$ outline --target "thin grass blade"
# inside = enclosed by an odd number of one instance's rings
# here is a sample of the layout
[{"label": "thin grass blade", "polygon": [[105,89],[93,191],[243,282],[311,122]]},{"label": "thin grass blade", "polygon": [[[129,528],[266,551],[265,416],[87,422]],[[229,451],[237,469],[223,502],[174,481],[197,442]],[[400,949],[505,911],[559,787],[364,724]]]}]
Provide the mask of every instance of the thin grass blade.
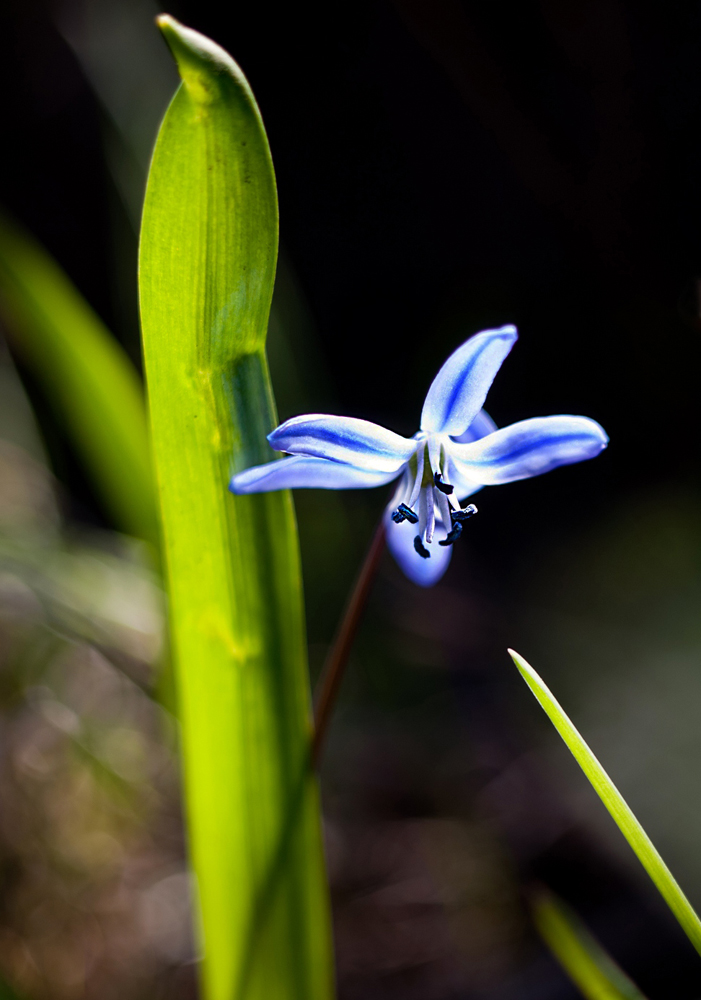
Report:
[{"label": "thin grass blade", "polygon": [[541,937],[572,982],[577,986],[586,1000],[645,1000],[644,995],[590,933],[574,912],[555,895],[544,887],[539,887],[531,894],[531,908],[536,927]]},{"label": "thin grass blade", "polygon": [[534,669],[515,650],[508,651],[522,676],[577,761],[660,893],[665,900],[696,950],[701,954],[701,921],[655,847],[619,791],[552,693]]},{"label": "thin grass blade", "polygon": [[203,986],[207,1000],[324,1000],[334,992],[329,919],[316,784],[309,765],[311,722],[298,544],[291,496],[286,492],[235,498],[226,488],[233,472],[273,457],[265,436],[277,422],[264,352],[277,252],[277,198],[271,158],[258,108],[241,70],[221,47],[165,15],[157,19],[183,79],[161,126],[149,176],[141,234],[140,285],[143,336],[155,462],[166,555],[173,647],[178,682],[190,848],[199,887],[205,950]]},{"label": "thin grass blade", "polygon": [[125,352],[49,254],[19,227],[0,216],[0,311],[15,348],[42,386],[61,421],[65,423],[106,506],[118,527],[134,536],[159,544],[143,388],[138,374]]}]

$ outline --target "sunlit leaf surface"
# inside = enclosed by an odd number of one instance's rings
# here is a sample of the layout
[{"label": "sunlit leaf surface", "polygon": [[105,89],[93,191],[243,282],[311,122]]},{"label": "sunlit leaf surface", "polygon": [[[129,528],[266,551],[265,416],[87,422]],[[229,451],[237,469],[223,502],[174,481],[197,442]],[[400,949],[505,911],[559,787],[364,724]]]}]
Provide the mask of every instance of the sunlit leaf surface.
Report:
[{"label": "sunlit leaf surface", "polygon": [[650,877],[672,911],[695,948],[701,955],[701,922],[690,903],[630,808],[602,766],[542,679],[523,657],[514,651],[508,650],[522,676],[577,761]]},{"label": "sunlit leaf surface", "polygon": [[316,787],[308,765],[310,719],[298,543],[289,493],[234,498],[226,489],[232,472],[272,457],[265,437],[276,419],[265,356],[265,341],[277,253],[277,201],[272,163],[259,112],[244,76],[230,57],[215,44],[164,15],[158,22],[175,56],[183,82],[164,118],[151,166],[143,220],[140,259],[141,307],[153,440],[168,573],[173,643],[177,663],[191,851],[199,885],[205,944],[204,983],[208,1000],[243,998],[316,1000],[331,995],[332,973],[328,913]]}]

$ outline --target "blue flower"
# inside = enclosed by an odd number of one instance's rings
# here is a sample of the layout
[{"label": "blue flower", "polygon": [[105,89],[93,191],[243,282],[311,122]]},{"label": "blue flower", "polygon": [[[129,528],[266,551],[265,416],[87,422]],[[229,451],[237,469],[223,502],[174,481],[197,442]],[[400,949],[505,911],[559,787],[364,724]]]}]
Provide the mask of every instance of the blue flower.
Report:
[{"label": "blue flower", "polygon": [[473,503],[464,508],[460,503],[486,485],[497,485],[535,476],[560,466],[595,457],[609,442],[600,425],[587,417],[564,415],[527,419],[499,429],[482,408],[493,379],[517,338],[516,328],[511,325],[473,335],[447,359],[429,388],[422,411],[420,431],[410,440],[368,421],[357,418],[315,414],[294,417],[281,424],[267,437],[272,447],[290,457],[245,470],[232,478],[230,488],[236,495],[290,488],[352,489],[376,487],[398,479],[398,487],[385,513],[388,547],[406,575],[421,586],[431,586],[443,576],[466,520],[477,511]]}]

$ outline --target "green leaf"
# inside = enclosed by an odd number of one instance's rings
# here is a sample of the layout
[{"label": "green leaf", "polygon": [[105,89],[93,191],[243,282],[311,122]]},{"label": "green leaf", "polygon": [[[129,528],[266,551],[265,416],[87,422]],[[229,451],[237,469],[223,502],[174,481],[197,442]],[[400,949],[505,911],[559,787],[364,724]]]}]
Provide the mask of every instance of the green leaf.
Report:
[{"label": "green leaf", "polygon": [[579,764],[645,869],[697,951],[701,954],[701,921],[648,836],[622,796],[550,690],[526,660],[513,650],[508,650],[511,657],[529,687]]},{"label": "green leaf", "polygon": [[20,228],[0,216],[0,310],[16,350],[37,378],[61,419],[65,423],[106,506],[121,529],[133,535],[159,544],[143,391],[139,376],[129,358],[52,258]]},{"label": "green leaf", "polygon": [[183,81],[163,121],[152,161],[143,216],[140,256],[141,311],[153,444],[167,564],[173,646],[178,679],[190,848],[199,888],[205,948],[204,985],[207,1000],[321,1000],[333,994],[329,914],[316,783],[309,765],[311,722],[298,543],[291,496],[287,491],[237,498],[226,490],[232,472],[273,457],[265,436],[277,422],[264,350],[274,278],[278,235],[276,187],[269,148],[258,108],[241,70],[223,49],[165,15],[157,20],[174,55]]},{"label": "green leaf", "polygon": [[20,1000],[20,995],[4,980],[0,980],[0,1000]]},{"label": "green leaf", "polygon": [[531,907],[536,928],[544,941],[565,972],[587,1000],[645,1000],[644,996],[590,933],[570,908],[565,905],[560,899],[544,887],[539,887],[531,895]]}]

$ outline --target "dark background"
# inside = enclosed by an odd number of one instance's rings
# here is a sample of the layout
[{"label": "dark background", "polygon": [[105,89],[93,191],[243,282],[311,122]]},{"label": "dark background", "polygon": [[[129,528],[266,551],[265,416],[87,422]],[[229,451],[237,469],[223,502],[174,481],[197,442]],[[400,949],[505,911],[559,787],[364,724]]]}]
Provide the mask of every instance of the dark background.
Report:
[{"label": "dark background", "polygon": [[[480,510],[443,583],[423,593],[384,563],[352,666],[323,772],[337,928],[341,998],[564,1000],[576,995],[531,931],[523,892],[539,878],[566,898],[651,998],[701,996],[701,967],[515,676],[504,649],[513,645],[534,663],[570,708],[691,896],[701,902],[701,803],[698,786],[700,516],[697,419],[701,318],[701,3],[404,1],[327,4],[175,3],[169,12],[226,47],[246,71],[264,116],[279,183],[283,261],[273,317],[271,360],[281,415],[318,410],[360,415],[410,435],[416,430],[423,396],[442,359],[468,335],[490,325],[517,324],[521,339],[496,380],[486,407],[500,426],[535,414],[582,413],[599,420],[611,437],[610,449],[595,461],[479,495]],[[145,2],[7,0],[3,15],[1,203],[44,243],[139,364],[134,227],[149,142],[175,80]],[[317,670],[385,495],[299,495],[312,668]],[[41,389],[21,367],[71,524],[112,529]],[[136,82],[133,94],[119,92],[119,76]]]}]

